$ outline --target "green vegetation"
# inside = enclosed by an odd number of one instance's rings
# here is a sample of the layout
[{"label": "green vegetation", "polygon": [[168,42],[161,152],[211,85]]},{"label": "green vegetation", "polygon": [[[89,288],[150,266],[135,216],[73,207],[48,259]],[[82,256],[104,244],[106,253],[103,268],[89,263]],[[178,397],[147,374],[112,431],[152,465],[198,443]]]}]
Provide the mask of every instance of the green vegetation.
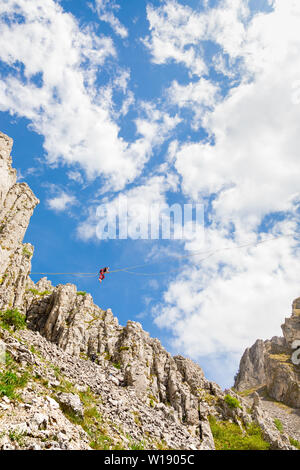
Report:
[{"label": "green vegetation", "polygon": [[22,329],[26,328],[26,319],[25,315],[21,314],[17,309],[9,309],[5,311],[0,311],[0,326],[6,329],[11,329],[15,330]]},{"label": "green vegetation", "polygon": [[24,256],[25,255],[27,258],[31,258],[33,254],[31,251],[30,251],[25,247],[24,247],[22,252]]},{"label": "green vegetation", "polygon": [[173,450],[169,447],[168,447],[167,443],[163,440],[159,442],[157,442],[155,443],[156,449],[159,450]]},{"label": "green vegetation", "polygon": [[278,419],[276,419],[278,418],[274,419],[274,424],[278,430],[279,431],[282,433],[283,431],[283,426],[282,422]]},{"label": "green vegetation", "polygon": [[[89,388],[87,391],[79,392],[79,396],[84,407],[84,415],[82,419],[76,415],[70,410],[66,409],[62,409],[66,417],[72,422],[81,426],[88,435],[90,439],[90,446],[95,450],[107,450],[111,449],[118,450],[122,450],[123,448],[121,444],[114,445],[113,439],[108,434],[101,415],[98,410],[97,405],[99,401],[99,397],[96,397]],[[61,391],[76,393],[78,393],[73,384],[63,379],[60,386],[56,388]]]},{"label": "green vegetation", "polygon": [[134,416],[134,421],[137,426],[141,426],[142,424],[140,420],[140,415],[138,411],[133,411],[132,413]]},{"label": "green vegetation", "polygon": [[84,291],[78,291],[77,294],[77,296],[86,296],[86,292]]},{"label": "green vegetation", "polygon": [[153,408],[155,407],[155,404],[157,401],[156,397],[150,394],[148,396],[150,400],[150,407]]},{"label": "green vegetation", "polygon": [[142,440],[141,442],[134,442],[131,444],[129,446],[131,450],[144,450],[145,448],[145,444]]},{"label": "green vegetation", "polygon": [[121,364],[118,362],[114,363],[113,362],[113,366],[117,369],[121,369]]},{"label": "green vegetation", "polygon": [[30,288],[25,291],[30,292],[37,296],[41,296],[40,297],[47,295],[50,295],[51,293],[50,291],[46,290],[41,292],[36,289],[32,288]]},{"label": "green vegetation", "polygon": [[56,379],[58,379],[59,380],[61,375],[61,371],[59,367],[52,364],[51,363],[51,368],[53,369]]},{"label": "green vegetation", "polygon": [[126,351],[130,349],[130,348],[126,346],[123,346],[119,348],[120,353],[122,351]]},{"label": "green vegetation", "polygon": [[53,369],[55,373],[56,378],[60,381],[60,384],[55,387],[56,391],[66,393],[77,393],[77,391],[73,383],[70,382],[64,378],[61,377],[61,373],[59,368],[57,367],[53,367]]},{"label": "green vegetation", "polygon": [[273,359],[277,360],[277,361],[285,363],[286,362],[290,362],[290,355],[286,353],[279,353],[277,354],[270,354],[270,357]]},{"label": "green vegetation", "polygon": [[9,274],[4,274],[3,277],[0,278],[0,285],[2,285],[5,279],[8,275]]},{"label": "green vegetation", "polygon": [[227,394],[224,399],[224,400],[230,408],[241,408],[241,406],[239,400],[237,398],[230,396],[232,395]]},{"label": "green vegetation", "polygon": [[252,423],[243,431],[237,424],[226,421],[217,421],[215,417],[211,416],[209,418],[210,425],[214,439],[216,448],[218,450],[269,450],[270,446],[263,438],[261,429],[256,425]]},{"label": "green vegetation", "polygon": [[42,359],[42,355],[41,355],[40,351],[39,351],[32,345],[31,344],[30,348],[29,348],[32,353],[36,355],[41,359]]},{"label": "green vegetation", "polygon": [[300,449],[300,442],[295,439],[294,439],[290,437],[289,440],[291,445],[292,445],[298,449],[299,451]]},{"label": "green vegetation", "polygon": [[84,352],[80,352],[79,356],[80,358],[81,359],[86,361],[89,360],[89,356],[85,353]]},{"label": "green vegetation", "polygon": [[3,366],[3,370],[0,370],[0,396],[6,396],[11,399],[19,399],[19,394],[18,396],[17,390],[24,387],[27,383],[29,378],[28,372],[21,374],[18,371],[18,365],[7,352],[6,355],[6,361]]},{"label": "green vegetation", "polygon": [[11,430],[9,433],[9,437],[12,441],[16,441],[19,445],[19,446],[23,446],[24,444],[24,440],[25,434],[21,432],[13,431]]}]

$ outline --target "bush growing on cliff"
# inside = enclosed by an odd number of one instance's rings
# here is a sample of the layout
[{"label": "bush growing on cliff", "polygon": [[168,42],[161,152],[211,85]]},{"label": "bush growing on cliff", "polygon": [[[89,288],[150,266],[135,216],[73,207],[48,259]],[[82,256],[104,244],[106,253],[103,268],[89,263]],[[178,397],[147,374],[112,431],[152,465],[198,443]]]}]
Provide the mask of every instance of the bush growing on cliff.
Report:
[{"label": "bush growing on cliff", "polygon": [[41,292],[34,288],[30,288],[25,290],[27,291],[25,292],[30,292],[34,295],[42,297],[46,295],[50,295],[51,293],[50,291],[46,290]]},{"label": "bush growing on cliff", "polygon": [[232,395],[227,394],[224,399],[224,400],[230,408],[241,408],[241,406],[239,400],[237,398],[230,396]]},{"label": "bush growing on cliff", "polygon": [[290,437],[289,440],[291,445],[292,445],[298,449],[299,451],[300,449],[300,442],[295,439]]},{"label": "bush growing on cliff", "polygon": [[270,444],[264,441],[261,430],[257,425],[253,424],[249,425],[243,432],[237,424],[226,421],[217,421],[215,417],[210,416],[209,419],[211,429],[215,442],[216,450],[269,450]]},{"label": "bush growing on cliff", "polygon": [[17,309],[9,309],[3,312],[0,312],[0,325],[5,328],[11,328],[11,327],[15,330],[22,329],[26,328],[26,319],[25,315],[21,314]]}]

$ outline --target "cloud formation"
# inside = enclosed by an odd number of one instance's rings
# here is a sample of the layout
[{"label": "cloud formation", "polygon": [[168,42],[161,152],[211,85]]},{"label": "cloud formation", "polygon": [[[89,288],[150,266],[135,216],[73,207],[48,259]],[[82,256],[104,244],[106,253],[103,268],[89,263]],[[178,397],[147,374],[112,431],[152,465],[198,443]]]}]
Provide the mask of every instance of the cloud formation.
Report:
[{"label": "cloud formation", "polygon": [[60,191],[58,195],[52,198],[47,199],[46,202],[48,206],[50,209],[58,212],[62,212],[64,211],[71,206],[77,203],[75,196],[68,194],[64,191]]},{"label": "cloud formation", "polygon": [[[298,213],[300,196],[298,151],[300,143],[298,128],[300,113],[296,84],[299,77],[299,47],[298,23],[300,16],[299,2],[278,0],[273,3],[273,11],[251,15],[247,12],[246,1],[220,2],[220,7],[201,13],[194,13],[177,2],[165,2],[156,9],[151,7],[148,13],[152,35],[148,42],[154,62],[161,63],[171,59],[183,64],[193,74],[205,74],[205,67],[196,71],[194,62],[190,63],[178,54],[188,47],[202,58],[200,45],[204,34],[219,46],[218,57],[230,56],[237,62],[227,62],[233,70],[238,65],[239,80],[221,99],[209,94],[204,95],[211,102],[210,109],[200,112],[199,118],[208,135],[208,139],[190,142],[174,141],[170,148],[170,157],[181,179],[183,193],[191,199],[212,198],[211,208],[208,214],[209,226],[206,231],[206,246],[208,250],[218,250],[229,245],[233,248],[246,241],[259,240],[260,233],[277,234],[297,234],[299,220]],[[291,299],[299,295],[298,242],[291,236],[251,249],[218,252],[206,261],[192,261],[175,281],[171,281],[162,301],[153,311],[157,325],[170,330],[174,336],[173,346],[195,358],[223,354],[236,359],[243,349],[258,337],[265,338],[281,332],[279,326],[285,312],[289,314]],[[177,104],[178,108],[187,107],[194,112],[202,102],[201,90],[197,90],[198,82],[192,81],[187,85],[173,84],[169,91],[172,104]],[[199,80],[207,80],[212,90],[216,83],[208,76]],[[175,36],[175,26],[181,23],[178,42]],[[160,56],[163,41],[165,54]],[[221,20],[220,11],[227,13]],[[194,21],[198,29],[191,26]]]},{"label": "cloud formation", "polygon": [[144,40],[145,45],[151,53],[152,61],[157,64],[162,64],[172,61],[182,64],[186,67],[191,75],[201,76],[208,73],[209,64],[205,61],[204,52],[205,42],[212,41],[223,49],[225,53],[234,58],[238,57],[245,35],[245,25],[250,15],[247,3],[243,0],[221,0],[215,8],[206,7],[203,11],[197,11],[175,0],[166,0],[157,8],[151,5],[147,5],[147,15],[150,33]]}]

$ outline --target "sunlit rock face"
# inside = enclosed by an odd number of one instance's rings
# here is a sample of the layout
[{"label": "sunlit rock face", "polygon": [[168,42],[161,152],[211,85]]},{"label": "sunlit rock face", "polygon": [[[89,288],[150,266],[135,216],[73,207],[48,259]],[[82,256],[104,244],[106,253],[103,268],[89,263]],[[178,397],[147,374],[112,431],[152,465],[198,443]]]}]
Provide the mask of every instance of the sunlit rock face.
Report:
[{"label": "sunlit rock face", "polygon": [[286,318],[284,323],[281,327],[283,332],[283,337],[276,337],[266,341],[258,340],[251,348],[247,348],[241,360],[239,370],[235,380],[235,388],[240,391],[265,386],[270,397],[282,402],[289,406],[293,407],[300,408],[300,365],[294,363],[292,359],[295,348],[296,342],[300,340],[300,298],[296,298],[292,305],[292,313],[290,317]]}]

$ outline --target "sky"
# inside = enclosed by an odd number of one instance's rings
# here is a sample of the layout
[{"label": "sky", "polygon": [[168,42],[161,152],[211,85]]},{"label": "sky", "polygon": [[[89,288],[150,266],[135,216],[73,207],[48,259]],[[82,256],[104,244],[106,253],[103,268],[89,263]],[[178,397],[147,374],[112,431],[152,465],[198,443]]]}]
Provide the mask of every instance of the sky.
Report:
[{"label": "sky", "polygon": [[[48,275],[53,284],[75,283],[79,290],[91,293],[96,304],[105,310],[110,307],[122,326],[129,320],[138,321],[173,354],[182,354],[198,362],[208,378],[225,387],[232,386],[241,355],[257,338],[266,339],[281,334],[280,326],[291,312],[291,303],[300,293],[299,239],[300,57],[300,4],[298,0],[102,0],[78,1],[62,0],[2,0],[0,6],[0,130],[14,139],[13,164],[18,171],[18,180],[28,183],[40,201],[24,239],[35,246],[31,272],[96,273],[104,265],[117,272],[109,274],[100,286],[96,276]],[[98,227],[104,216],[98,207],[105,207],[111,215],[121,199],[134,208],[169,207],[173,204],[200,204],[204,210],[203,229],[194,234],[188,229],[183,239],[138,239],[140,225],[147,223],[146,210],[130,212],[129,237],[125,239],[101,239]],[[141,265],[126,272],[118,269]],[[32,274],[34,282],[42,276]]]}]

